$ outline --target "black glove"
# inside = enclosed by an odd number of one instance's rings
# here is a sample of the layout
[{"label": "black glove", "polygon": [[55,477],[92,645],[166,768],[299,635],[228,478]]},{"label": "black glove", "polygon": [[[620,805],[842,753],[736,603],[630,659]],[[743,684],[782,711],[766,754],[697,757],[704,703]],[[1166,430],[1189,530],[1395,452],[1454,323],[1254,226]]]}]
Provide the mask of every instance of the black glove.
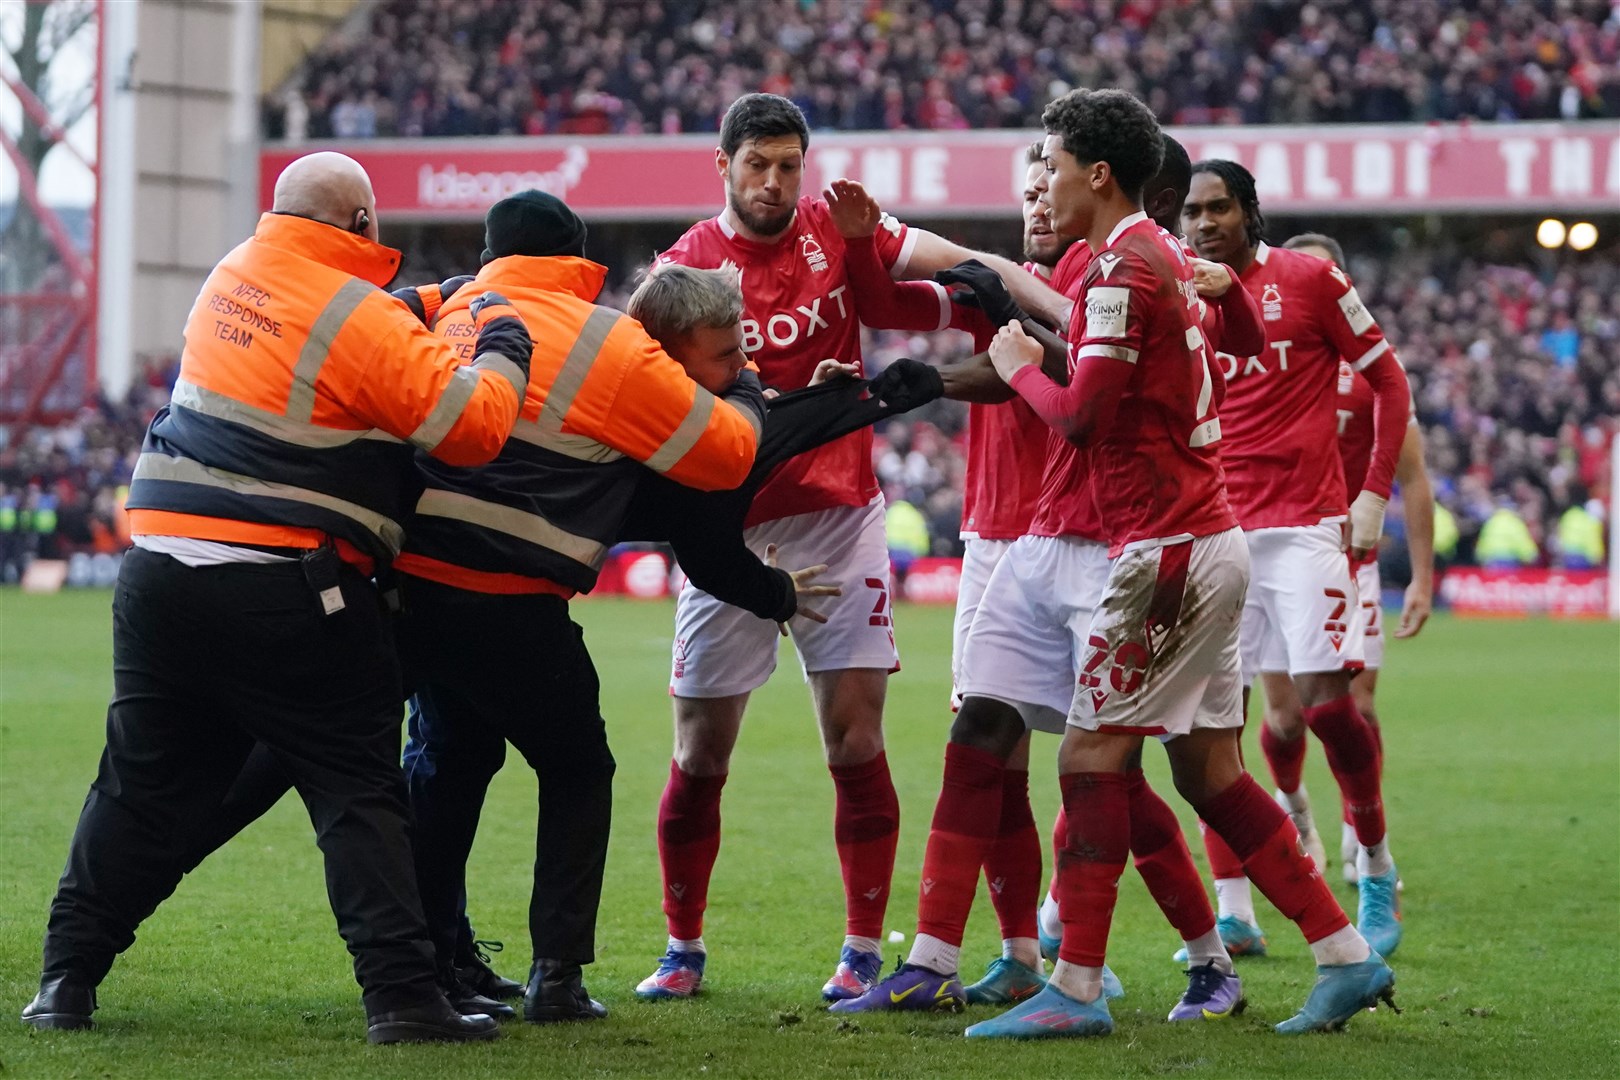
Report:
[{"label": "black glove", "polygon": [[997,272],[976,259],[970,259],[936,273],[933,279],[944,286],[963,286],[968,290],[965,296],[953,294],[953,298],[977,305],[993,325],[1000,327],[1011,321],[1020,321],[1028,316],[1016,303]]},{"label": "black glove", "polygon": [[445,279],[440,285],[441,302],[448,301],[456,291],[475,280],[474,275],[458,275]]},{"label": "black glove", "polygon": [[525,325],[507,299],[494,291],[487,291],[471,302],[470,312],[480,328],[475,349],[475,359],[489,353],[494,353],[504,357],[519,367],[527,379],[534,344]]},{"label": "black glove", "polygon": [[908,411],[940,398],[944,391],[942,379],[938,371],[928,364],[908,358],[899,358],[891,363],[881,374],[867,383],[869,396],[898,412]]},{"label": "black glove", "polygon": [[418,320],[426,326],[427,316],[424,302],[417,285],[398,289],[391,291],[390,295],[404,303]]}]

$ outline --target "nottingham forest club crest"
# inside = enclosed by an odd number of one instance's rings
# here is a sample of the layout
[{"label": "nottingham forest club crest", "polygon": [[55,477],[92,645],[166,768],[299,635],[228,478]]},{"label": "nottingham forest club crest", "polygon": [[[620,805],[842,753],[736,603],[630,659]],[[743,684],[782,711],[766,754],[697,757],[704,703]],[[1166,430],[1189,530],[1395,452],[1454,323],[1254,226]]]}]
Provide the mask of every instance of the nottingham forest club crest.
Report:
[{"label": "nottingham forest club crest", "polygon": [[1280,321],[1282,317],[1282,297],[1277,283],[1269,283],[1264,286],[1261,297],[1261,303],[1264,321]]},{"label": "nottingham forest club crest", "polygon": [[822,248],[816,238],[811,233],[802,233],[799,239],[802,255],[807,265],[812,272],[824,272],[828,270],[828,260]]}]

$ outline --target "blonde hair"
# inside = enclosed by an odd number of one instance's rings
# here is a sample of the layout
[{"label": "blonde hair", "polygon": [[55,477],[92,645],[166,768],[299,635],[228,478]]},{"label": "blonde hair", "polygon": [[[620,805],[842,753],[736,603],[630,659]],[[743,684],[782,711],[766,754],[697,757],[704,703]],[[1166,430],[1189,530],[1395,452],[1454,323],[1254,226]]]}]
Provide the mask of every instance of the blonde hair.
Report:
[{"label": "blonde hair", "polygon": [[744,305],[739,276],[734,268],[699,269],[677,264],[658,262],[649,267],[627,305],[627,314],[641,323],[650,336],[662,342],[681,337],[698,328],[721,328],[733,326],[741,317]]}]

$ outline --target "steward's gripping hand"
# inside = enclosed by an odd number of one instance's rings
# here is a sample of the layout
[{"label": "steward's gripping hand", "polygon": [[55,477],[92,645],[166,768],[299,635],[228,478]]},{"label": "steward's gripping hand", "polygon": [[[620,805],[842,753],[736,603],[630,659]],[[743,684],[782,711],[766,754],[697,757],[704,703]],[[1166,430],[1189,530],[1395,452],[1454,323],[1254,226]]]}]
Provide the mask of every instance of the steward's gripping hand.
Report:
[{"label": "steward's gripping hand", "polygon": [[885,405],[902,412],[919,407],[943,396],[944,388],[940,373],[931,365],[908,358],[898,358],[867,384],[870,396]]},{"label": "steward's gripping hand", "polygon": [[969,297],[983,312],[992,326],[1001,326],[1010,321],[1021,321],[1028,317],[1013,299],[1000,275],[990,267],[975,259],[969,259],[936,273],[933,279],[944,286],[964,286],[968,291],[965,297],[953,297],[966,301]]},{"label": "steward's gripping hand", "polygon": [[533,343],[525,324],[507,299],[496,292],[488,291],[470,303],[470,311],[479,330],[474,357],[494,353],[504,357],[518,366],[527,379],[533,348]]}]

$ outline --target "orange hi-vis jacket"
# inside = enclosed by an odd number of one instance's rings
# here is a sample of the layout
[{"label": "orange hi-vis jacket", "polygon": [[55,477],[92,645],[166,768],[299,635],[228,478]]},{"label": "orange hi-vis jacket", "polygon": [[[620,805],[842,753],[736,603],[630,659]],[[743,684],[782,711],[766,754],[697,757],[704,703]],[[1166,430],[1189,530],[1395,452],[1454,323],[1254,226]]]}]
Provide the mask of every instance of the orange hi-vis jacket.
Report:
[{"label": "orange hi-vis jacket", "polygon": [[[127,503],[132,534],[175,536],[263,547],[312,548],[331,538],[344,558],[361,566],[396,556],[404,540],[403,522],[420,487],[413,461],[415,448],[463,466],[484,463],[496,455],[516,420],[526,382],[522,360],[490,349],[467,364],[445,340],[430,333],[405,305],[381,289],[397,271],[400,253],[355,234],[304,218],[266,213],[251,237],[228,254],[208,277],[186,323],[180,372],[170,403],[154,417],[133,474]],[[505,314],[508,330],[491,336],[513,354],[512,334],[523,337],[510,308],[495,304],[481,313],[486,324]]]},{"label": "orange hi-vis jacket", "polygon": [[607,270],[585,258],[508,256],[486,264],[475,280],[442,303],[435,332],[451,342],[469,342],[469,300],[487,289],[499,291],[519,311],[536,343],[521,417],[499,458],[487,466],[465,470],[418,456],[426,487],[407,526],[407,544],[395,567],[405,573],[481,593],[557,593],[565,596],[592,588],[608,549],[616,542],[638,482],[648,469],[701,491],[736,488],[750,473],[763,420],[763,397],[751,373],[722,401],[701,387],[633,319],[595,303]]}]

